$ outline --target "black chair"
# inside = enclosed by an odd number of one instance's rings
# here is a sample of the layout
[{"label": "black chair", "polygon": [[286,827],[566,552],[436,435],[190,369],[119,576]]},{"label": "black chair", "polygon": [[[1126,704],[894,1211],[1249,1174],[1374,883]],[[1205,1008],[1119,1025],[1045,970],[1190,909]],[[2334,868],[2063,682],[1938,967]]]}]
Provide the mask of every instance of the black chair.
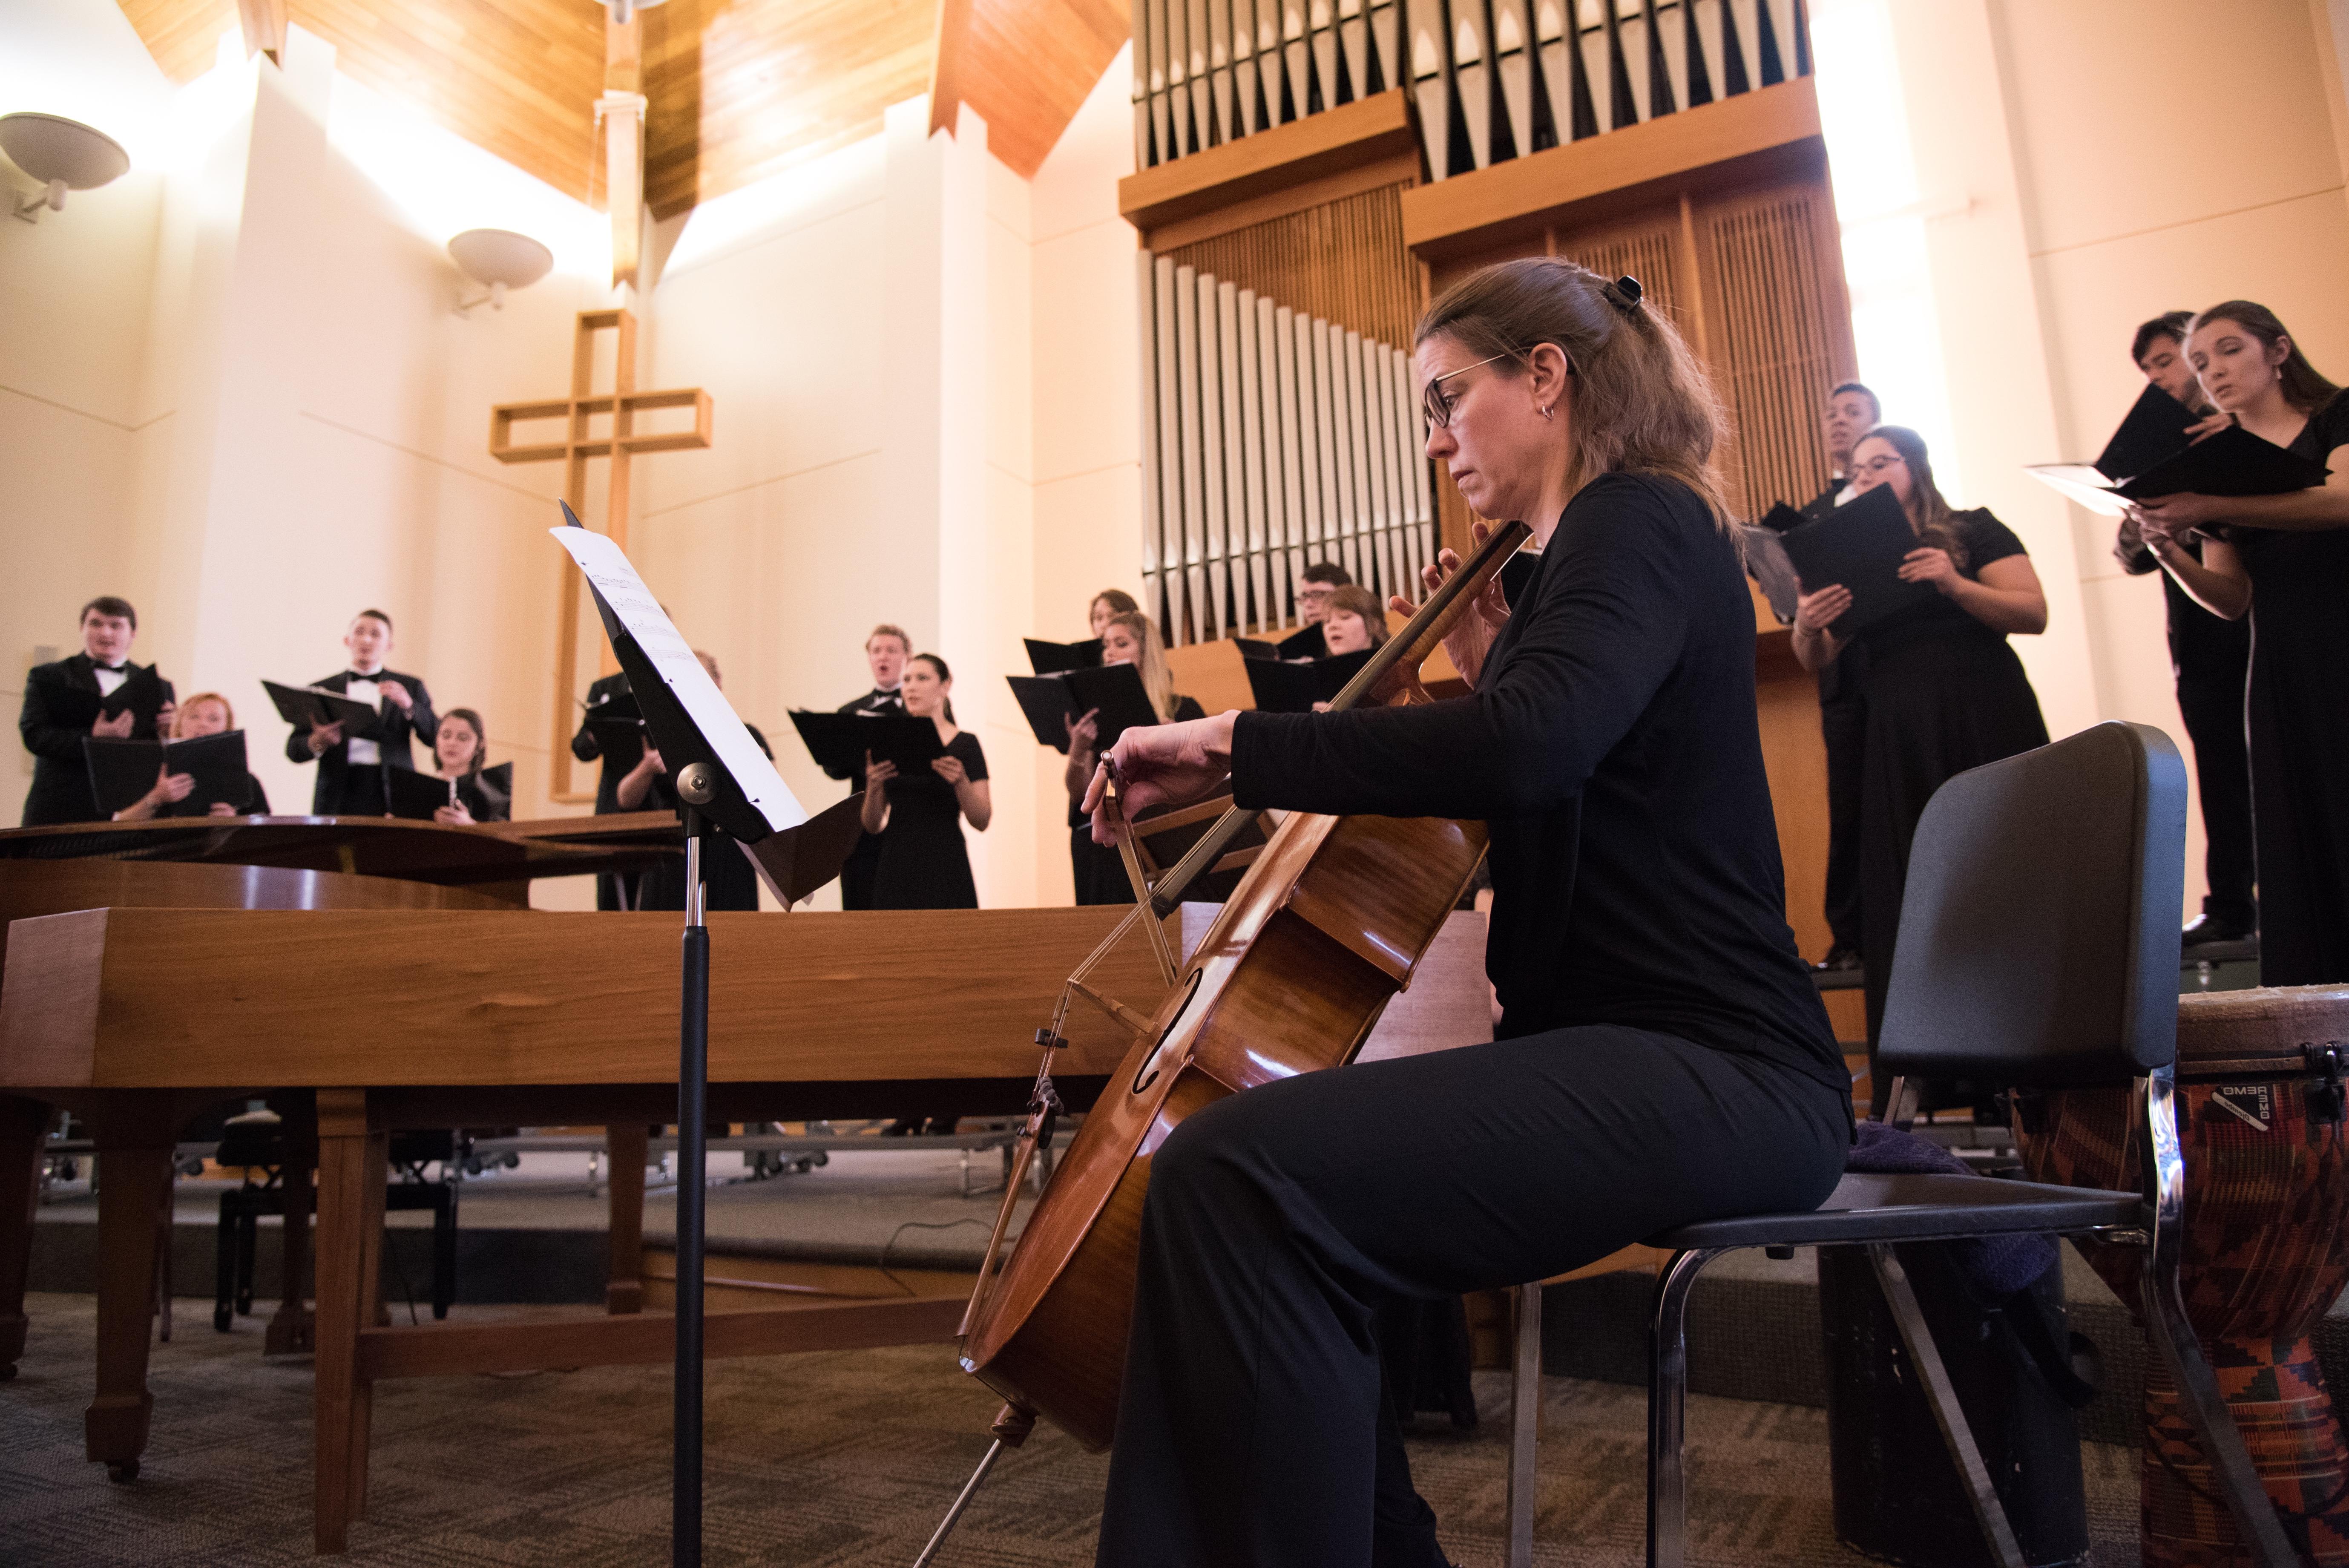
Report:
[{"label": "black chair", "polygon": [[[285,1181],[289,1158],[282,1122],[265,1116],[232,1117],[223,1129],[214,1158],[223,1168],[246,1169],[243,1185],[222,1194],[216,1248],[215,1330],[228,1333],[235,1315],[251,1315],[259,1216],[285,1214]],[[444,1320],[455,1296],[458,1188],[452,1172],[460,1157],[458,1136],[446,1130],[395,1133],[389,1140],[390,1178],[386,1190],[386,1210],[429,1209],[434,1214],[430,1302],[433,1318]],[[423,1167],[438,1161],[443,1167],[443,1179],[428,1179]]]},{"label": "black chair", "polygon": [[[2159,730],[2107,722],[2044,748],[1958,775],[1930,800],[1912,844],[1897,955],[1879,1036],[1878,1069],[1893,1075],[1887,1119],[1908,1116],[1913,1078],[1961,1079],[2050,1089],[2136,1084],[2143,1100],[2145,1192],[2118,1193],[1961,1175],[1847,1175],[1818,1211],[1754,1216],[1687,1226],[1649,1240],[1673,1255],[1658,1278],[1651,1318],[1648,1560],[1652,1568],[1681,1568],[1686,1558],[1684,1438],[1686,1305],[1700,1271],[1733,1249],[1832,1245],[1865,1247],[1995,1561],[2020,1568],[2024,1561],[1893,1247],[1898,1243],[2028,1232],[2086,1235],[2148,1249],[2140,1313],[2169,1368],[2242,1538],[2262,1568],[2288,1568],[2297,1561],[2192,1332],[2178,1289],[2185,1177],[2172,1100],[2187,790],[2179,753]],[[1538,1384],[1538,1287],[1522,1287],[1508,1507],[1511,1568],[1530,1563]]]}]

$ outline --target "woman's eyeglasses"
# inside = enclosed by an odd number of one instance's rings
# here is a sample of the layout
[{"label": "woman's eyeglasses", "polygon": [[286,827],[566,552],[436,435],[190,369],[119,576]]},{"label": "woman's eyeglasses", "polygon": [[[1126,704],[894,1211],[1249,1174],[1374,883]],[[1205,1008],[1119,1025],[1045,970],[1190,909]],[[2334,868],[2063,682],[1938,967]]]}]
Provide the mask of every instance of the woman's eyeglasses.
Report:
[{"label": "woman's eyeglasses", "polygon": [[1852,471],[1854,476],[1865,474],[1870,476],[1879,474],[1895,466],[1905,466],[1905,460],[1896,454],[1888,454],[1868,462],[1856,463]]},{"label": "woman's eyeglasses", "polygon": [[1454,410],[1454,400],[1442,389],[1442,383],[1479,367],[1502,359],[1516,358],[1515,350],[1495,355],[1430,379],[1423,390],[1423,407],[1424,417],[1435,428],[1448,428]]}]

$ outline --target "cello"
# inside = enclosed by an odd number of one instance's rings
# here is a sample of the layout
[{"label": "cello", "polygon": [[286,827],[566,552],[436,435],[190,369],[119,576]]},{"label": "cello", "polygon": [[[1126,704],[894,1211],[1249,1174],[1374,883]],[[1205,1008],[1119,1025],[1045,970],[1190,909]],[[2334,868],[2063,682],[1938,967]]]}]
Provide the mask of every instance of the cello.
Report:
[{"label": "cello", "polygon": [[[1015,1165],[962,1328],[961,1366],[1006,1398],[993,1447],[920,1560],[926,1563],[1003,1447],[1017,1447],[1040,1415],[1096,1452],[1112,1443],[1132,1313],[1139,1231],[1153,1153],[1186,1116],[1222,1097],[1278,1078],[1350,1064],[1467,888],[1486,849],[1484,824],[1444,819],[1289,814],[1272,835],[1188,961],[1176,971],[1159,926],[1192,879],[1208,868],[1255,814],[1234,808],[1146,893],[1110,942],[1138,923],[1157,945],[1172,988],[1154,1015],[1138,1023],[1137,1038],[1049,1181],[1000,1272],[994,1267],[1029,1159],[1049,1145],[1057,1102],[1050,1091],[1050,1061],[1071,992],[1065,989],[1053,1028],[1039,1032],[1045,1057]],[[1416,671],[1530,533],[1522,522],[1501,525],[1369,660],[1330,707],[1430,701]],[[1093,1002],[1080,970],[1070,987]],[[1132,828],[1119,823],[1130,856]]]}]

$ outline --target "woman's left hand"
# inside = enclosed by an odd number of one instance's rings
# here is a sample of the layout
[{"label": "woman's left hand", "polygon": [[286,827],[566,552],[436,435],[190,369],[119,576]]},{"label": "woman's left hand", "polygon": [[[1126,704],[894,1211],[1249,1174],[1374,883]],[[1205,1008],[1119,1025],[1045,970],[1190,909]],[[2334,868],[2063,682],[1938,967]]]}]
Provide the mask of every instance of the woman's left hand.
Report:
[{"label": "woman's left hand", "polygon": [[1159,805],[1185,805],[1209,795],[1227,779],[1236,711],[1210,718],[1183,722],[1126,729],[1089,784],[1081,808],[1092,815],[1093,842],[1105,846],[1116,842],[1104,805],[1107,767],[1113,763],[1122,780],[1121,810],[1129,818]]},{"label": "woman's left hand", "polygon": [[2137,506],[2147,522],[2174,537],[2203,524],[2221,521],[2224,515],[2222,498],[2189,493],[2181,493],[2141,502]]},{"label": "woman's left hand", "polygon": [[446,826],[473,826],[474,820],[463,805],[447,805],[435,809],[434,819],[437,823]]},{"label": "woman's left hand", "polygon": [[967,771],[960,759],[949,754],[933,759],[930,765],[935,773],[951,784],[958,786],[968,781]]},{"label": "woman's left hand", "polygon": [[1929,583],[1946,595],[1961,576],[1948,553],[1937,547],[1920,547],[1907,554],[1898,574],[1900,580],[1914,583]]}]

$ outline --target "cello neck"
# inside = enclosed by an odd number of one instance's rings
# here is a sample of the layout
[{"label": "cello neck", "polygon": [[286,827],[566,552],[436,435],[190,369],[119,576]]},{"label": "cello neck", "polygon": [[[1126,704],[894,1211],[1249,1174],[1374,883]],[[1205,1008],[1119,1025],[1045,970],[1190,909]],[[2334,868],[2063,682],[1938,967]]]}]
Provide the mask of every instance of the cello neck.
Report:
[{"label": "cello neck", "polygon": [[1405,626],[1381,645],[1330,704],[1330,711],[1344,711],[1375,691],[1398,664],[1415,670],[1428,659],[1506,561],[1531,534],[1522,521],[1497,524],[1485,544],[1416,610]]}]

